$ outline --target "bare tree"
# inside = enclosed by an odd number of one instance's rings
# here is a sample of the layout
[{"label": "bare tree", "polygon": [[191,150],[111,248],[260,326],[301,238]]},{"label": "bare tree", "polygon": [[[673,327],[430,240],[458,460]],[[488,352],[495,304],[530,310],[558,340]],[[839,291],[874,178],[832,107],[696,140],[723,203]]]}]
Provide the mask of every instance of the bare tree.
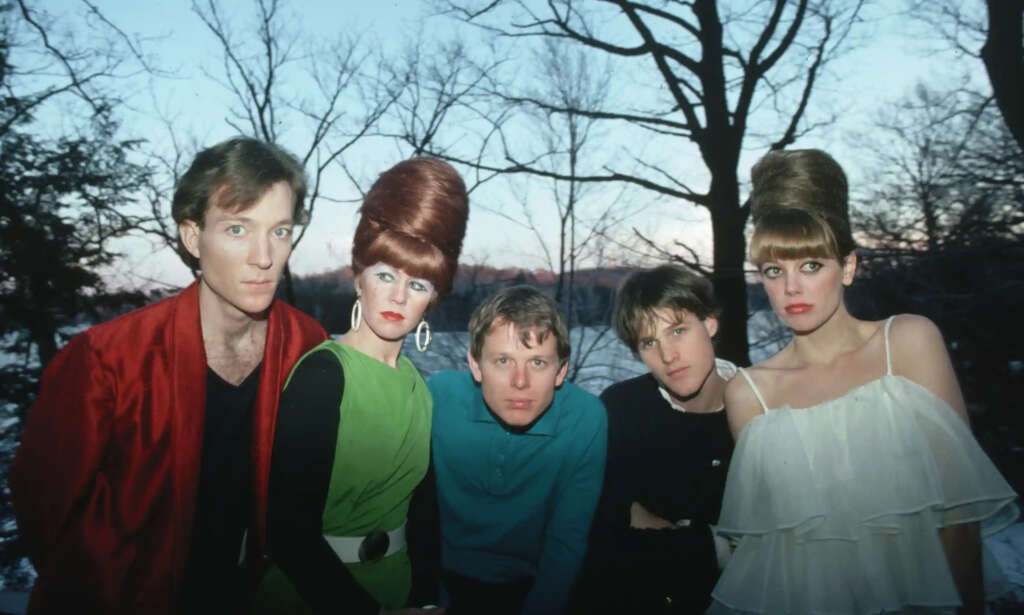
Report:
[{"label": "bare tree", "polygon": [[[535,164],[558,177],[543,178],[550,184],[550,198],[556,217],[557,238],[551,247],[547,236],[547,225],[539,221],[525,198],[522,202],[523,215],[545,258],[547,267],[555,273],[555,299],[566,316],[571,333],[572,352],[568,374],[570,380],[577,383],[584,375],[583,368],[593,363],[593,358],[615,340],[606,323],[588,329],[585,325],[594,321],[593,315],[585,314],[593,303],[586,300],[577,281],[577,273],[583,263],[597,268],[606,265],[598,256],[612,226],[633,212],[627,203],[615,198],[604,198],[593,194],[594,184],[577,181],[584,159],[595,155],[603,143],[596,136],[598,120],[576,113],[555,113],[527,104],[496,86],[489,89],[490,95],[514,106],[521,106],[532,117],[539,151],[534,155]],[[529,89],[530,98],[553,100],[567,109],[604,107],[611,80],[610,65],[594,66],[589,55],[557,39],[545,39],[533,55],[532,64],[538,67],[540,78]]]},{"label": "bare tree", "polygon": [[[543,265],[555,273],[554,294],[573,331],[573,349],[569,377],[575,381],[592,356],[612,340],[605,325],[586,332],[579,325],[593,321],[576,276],[582,265],[601,266],[602,247],[611,228],[636,211],[612,195],[593,195],[593,184],[575,181],[583,160],[602,148],[594,136],[596,119],[577,114],[555,114],[524,102],[521,94],[511,94],[503,85],[505,58],[495,52],[484,64],[469,55],[462,43],[441,44],[433,51],[417,40],[395,67],[396,79],[407,83],[407,89],[392,108],[390,130],[384,133],[417,153],[428,152],[457,162],[470,169],[472,189],[501,176],[507,181],[505,193],[515,196],[475,202],[473,207],[482,209],[533,235]],[[551,39],[531,52],[529,63],[542,78],[532,79],[527,87],[529,97],[553,97],[569,107],[599,106],[607,95],[611,71],[594,68],[592,58],[564,42]],[[465,119],[483,126],[482,144],[491,137],[502,138],[507,125],[514,121],[522,132],[533,135],[531,159],[551,173],[542,181],[523,186],[512,175],[488,170],[480,157],[469,163],[458,155],[465,151],[449,145],[446,140]],[[510,210],[507,201],[519,201]],[[486,147],[476,153],[483,157]],[[538,199],[547,205],[538,208]]]},{"label": "bare tree", "polygon": [[[160,143],[150,142],[146,152],[148,166],[152,171],[141,186],[142,200],[146,203],[149,221],[147,235],[156,238],[157,244],[173,251],[177,249],[178,229],[169,213],[169,195],[173,194],[191,159],[191,153],[201,150],[204,146],[196,138],[183,134],[175,124],[174,118],[167,116],[155,100],[157,96],[153,92],[154,106],[164,130],[164,138]],[[159,286],[168,285],[164,280],[146,279],[147,283]]]},{"label": "bare tree", "polygon": [[[101,271],[119,258],[111,240],[152,230],[152,221],[132,208],[139,186],[148,180],[151,170],[137,163],[140,141],[121,137],[117,109],[125,103],[118,90],[126,78],[142,70],[120,43],[120,31],[93,6],[89,9],[101,19],[94,27],[63,34],[55,17],[23,0],[0,6],[0,88],[4,103],[0,110],[0,174],[4,179],[0,223],[0,313],[4,314],[0,335],[27,331],[27,337],[14,345],[27,357],[36,357],[42,366],[61,348],[60,331],[78,318],[139,300],[138,293],[111,290]],[[48,120],[57,115],[63,119],[56,131]]]},{"label": "bare tree", "polygon": [[106,20],[66,34],[59,19],[32,2],[0,2],[0,221],[0,480],[0,576],[6,589],[21,589],[31,583],[31,569],[18,542],[5,475],[22,429],[21,419],[34,398],[40,373],[78,324],[102,319],[146,300],[141,292],[113,288],[102,272],[120,257],[113,240],[147,229],[147,220],[132,209],[133,201],[150,170],[136,163],[139,141],[121,137],[118,114],[124,101],[117,92],[123,78],[138,70]]},{"label": "bare tree", "polygon": [[[556,115],[537,111],[538,132],[545,151],[545,162],[540,162],[556,173],[562,167],[569,180],[551,180],[553,199],[557,211],[558,225],[557,257],[548,256],[549,265],[557,275],[555,298],[571,316],[572,310],[572,290],[580,246],[587,243],[577,239],[578,210],[587,187],[576,180],[582,156],[594,126],[594,120],[572,113]],[[587,58],[582,52],[574,54],[553,39],[544,41],[542,52],[536,54],[534,61],[539,64],[542,77],[536,86],[538,96],[554,98],[567,107],[574,108],[600,106],[605,98],[610,77],[607,71],[592,71],[586,66]],[[534,229],[539,236],[539,229]]]},{"label": "bare tree", "polygon": [[985,0],[988,11],[988,25],[986,41],[981,50],[981,56],[993,88],[995,98],[1004,119],[1022,152],[1024,152],[1024,0]]},{"label": "bare tree", "polygon": [[[709,210],[714,241],[712,279],[723,309],[719,351],[724,356],[745,364],[748,359],[744,229],[749,210],[741,203],[738,164],[755,112],[763,120],[776,120],[777,129],[758,136],[765,147],[783,149],[816,125],[806,117],[811,95],[825,65],[842,49],[852,26],[858,21],[862,1],[778,0],[722,8],[713,0],[669,4],[614,0],[586,3],[560,0],[538,3],[516,0],[475,3],[452,0],[446,4],[451,14],[494,33],[498,37],[526,44],[531,38],[562,40],[615,62],[617,89],[631,93],[614,97],[604,106],[572,103],[550,96],[505,94],[551,115],[585,118],[632,133],[624,147],[626,163],[605,163],[598,170],[552,171],[518,148],[510,125],[492,120],[493,134],[487,134],[493,153],[456,156],[448,146],[433,150],[488,173],[522,173],[581,184],[619,182],[642,188],[657,197],[680,200]],[[652,140],[676,151],[683,142],[695,144],[708,179],[703,191],[689,184],[681,167],[653,159],[645,148]]]},{"label": "bare tree", "polygon": [[[1006,343],[1021,328],[1001,325],[1001,319],[979,318],[980,314],[1000,311],[1020,301],[1023,291],[1020,262],[1024,252],[1024,159],[1016,153],[1014,140],[991,98],[959,90],[943,92],[919,86],[913,96],[892,104],[878,120],[870,143],[876,163],[872,192],[862,195],[854,213],[856,227],[860,229],[861,256],[868,278],[887,280],[886,288],[875,289],[880,301],[902,302],[901,309],[926,314],[941,324],[944,331],[955,339],[987,340],[981,346],[989,356],[1003,355],[1008,362],[1015,354],[1020,342]],[[1006,372],[1006,363],[996,370]]]},{"label": "bare tree", "polygon": [[[295,21],[283,13],[279,0],[253,0],[256,21],[255,36],[243,35],[244,29],[233,26],[216,0],[193,3],[193,9],[220,45],[223,59],[219,71],[207,73],[231,93],[237,105],[229,110],[225,122],[239,132],[277,143],[301,143],[295,152],[312,176],[307,209],[311,218],[321,200],[334,200],[324,193],[324,181],[331,170],[348,174],[344,159],[345,153],[368,134],[401,91],[402,84],[385,81],[369,68],[379,65],[368,47],[355,37],[343,35],[325,45],[309,44],[305,49],[299,44],[305,37],[297,30],[289,30],[286,25]],[[294,300],[290,269],[285,268],[285,292],[290,302]],[[306,234],[305,226],[293,241],[296,246]]]},{"label": "bare tree", "polygon": [[1024,427],[1016,402],[1024,392],[1024,379],[1019,368],[1020,349],[1024,347],[1024,326],[1019,316],[1024,308],[1024,160],[992,97],[961,89],[938,90],[920,86],[913,95],[889,105],[869,134],[876,171],[868,184],[874,188],[857,199],[855,227],[859,229],[861,271],[848,296],[851,311],[870,319],[908,311],[925,315],[937,322],[947,339],[977,437],[1012,483],[1019,486],[1024,480],[1018,459]]},{"label": "bare tree", "polygon": [[[486,66],[477,65],[469,55],[462,41],[444,41],[430,45],[419,35],[405,48],[404,52],[388,64],[390,81],[404,85],[389,113],[391,122],[380,130],[380,134],[397,142],[401,146],[411,147],[413,155],[419,155],[442,148],[436,138],[446,125],[461,118],[452,119],[464,106],[467,99],[473,95],[479,85],[500,60]],[[479,177],[471,183],[471,190],[488,179]]]},{"label": "bare tree", "polygon": [[960,0],[908,0],[908,11],[910,15],[932,27],[944,41],[965,56],[976,59],[984,65],[992,88],[992,95],[1010,132],[1013,136],[1020,151],[1024,154],[1024,0],[984,0],[985,12],[979,3]]},{"label": "bare tree", "polygon": [[[108,110],[118,102],[110,89],[111,83],[122,77],[125,70],[125,59],[116,52],[117,46],[111,45],[104,48],[83,44],[69,37],[58,37],[52,33],[52,17],[23,0],[0,5],[3,14],[0,50],[0,81],[5,92],[4,101],[5,111],[0,122],[0,133],[5,133],[18,124],[30,121],[50,102],[69,96],[80,102],[89,113],[94,114]],[[10,57],[15,54],[20,56],[13,64]]]},{"label": "bare tree", "polygon": [[945,251],[968,249],[984,249],[1024,242],[1024,159],[1016,153],[1013,136],[1007,131],[991,98],[964,90],[940,91],[919,84],[913,96],[891,104],[880,116],[866,140],[877,166],[872,185],[876,187],[854,211],[856,229],[861,228],[868,254],[887,257],[924,257]]}]

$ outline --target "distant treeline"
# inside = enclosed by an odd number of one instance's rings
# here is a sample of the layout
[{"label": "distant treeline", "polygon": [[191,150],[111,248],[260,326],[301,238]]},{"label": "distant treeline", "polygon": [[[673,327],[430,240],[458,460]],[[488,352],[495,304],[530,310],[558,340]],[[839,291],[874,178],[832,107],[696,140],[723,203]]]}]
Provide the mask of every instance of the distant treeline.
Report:
[{"label": "distant treeline", "polygon": [[[1024,259],[1019,247],[992,246],[965,254],[955,251],[939,251],[915,260],[892,259],[886,254],[863,249],[857,279],[846,295],[848,309],[859,318],[879,320],[896,313],[917,313],[931,318],[943,331],[970,410],[972,426],[979,440],[1017,489],[1024,489],[1024,414],[1017,411],[1024,394]],[[452,293],[426,315],[434,331],[466,331],[471,311],[486,297],[505,285],[531,284],[554,296],[557,280],[552,272],[481,266],[460,266]],[[297,306],[315,317],[334,335],[348,330],[354,295],[351,270],[347,268],[317,275],[294,278]],[[617,284],[635,268],[577,270],[574,277],[572,326],[600,326],[609,324]],[[751,348],[776,348],[787,341],[789,333],[770,314],[770,307],[761,285],[752,279],[748,280],[748,312],[765,312],[768,317],[755,319],[749,330]]]},{"label": "distant treeline", "polygon": [[[993,246],[966,254],[954,251],[937,252],[908,262],[890,259],[884,254],[862,250],[857,280],[845,296],[851,313],[861,318],[878,319],[904,312],[924,315],[936,322],[945,336],[979,436],[1003,439],[1002,451],[1024,451],[1024,415],[1017,410],[1024,393],[1024,255],[1018,247]],[[426,315],[434,331],[465,331],[472,311],[485,298],[500,288],[514,284],[532,284],[554,296],[557,280],[551,271],[464,265],[458,271],[452,293]],[[351,270],[344,268],[320,274],[293,278],[297,307],[317,318],[332,335],[347,332],[354,295]],[[576,271],[574,278],[572,326],[600,326],[609,324],[615,290],[621,280],[636,268],[603,268]],[[769,316],[750,328],[751,348],[784,344],[789,333]],[[748,280],[748,312],[771,310],[760,283]],[[1024,459],[1014,456],[1013,463],[1024,465]],[[100,314],[102,321],[116,314]]]},{"label": "distant treeline", "polygon": [[[464,331],[474,308],[488,296],[503,287],[518,284],[527,284],[537,287],[554,296],[557,279],[552,272],[543,270],[531,271],[515,268],[498,268],[468,265],[459,267],[451,293],[425,315],[434,331]],[[295,302],[297,307],[315,317],[332,334],[344,333],[349,328],[351,309],[355,298],[350,267],[309,276],[295,276],[294,281]],[[616,287],[621,279],[634,269],[628,268],[578,270],[574,274],[572,326],[596,326],[608,324]]]},{"label": "distant treeline", "polygon": [[[931,317],[944,333],[970,411],[973,428],[979,440],[1018,490],[1024,489],[1024,414],[1018,411],[1024,391],[1024,254],[1019,246],[990,245],[964,252],[952,250],[934,252],[913,260],[895,259],[884,253],[862,250],[857,280],[846,294],[848,308],[857,318],[878,319],[906,311]],[[481,266],[460,266],[452,293],[426,315],[433,331],[466,331],[471,313],[482,300],[500,288],[515,284],[531,284],[554,296],[558,280],[552,272]],[[347,332],[354,295],[351,270],[346,268],[315,275],[294,277],[296,306],[318,319],[332,335]],[[635,268],[582,269],[574,274],[572,326],[599,326],[609,324],[616,286]],[[753,323],[749,330],[751,349],[777,347],[787,341],[789,333],[769,316]],[[762,286],[751,278],[747,284],[749,313],[771,310]],[[95,315],[100,322],[116,315],[113,311]],[[149,302],[161,298],[150,293]]]}]

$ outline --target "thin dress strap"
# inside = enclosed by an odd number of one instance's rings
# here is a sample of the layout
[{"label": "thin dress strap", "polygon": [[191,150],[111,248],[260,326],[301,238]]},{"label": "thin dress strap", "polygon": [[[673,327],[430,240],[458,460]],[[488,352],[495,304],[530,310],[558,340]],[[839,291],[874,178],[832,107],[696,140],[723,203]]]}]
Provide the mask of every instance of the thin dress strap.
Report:
[{"label": "thin dress strap", "polygon": [[890,316],[886,321],[884,325],[884,340],[886,360],[887,375],[893,376],[889,336],[889,332],[891,324],[895,316]]},{"label": "thin dress strap", "polygon": [[745,378],[766,414],[768,412],[768,408],[757,386],[744,368],[738,368],[739,373]]}]

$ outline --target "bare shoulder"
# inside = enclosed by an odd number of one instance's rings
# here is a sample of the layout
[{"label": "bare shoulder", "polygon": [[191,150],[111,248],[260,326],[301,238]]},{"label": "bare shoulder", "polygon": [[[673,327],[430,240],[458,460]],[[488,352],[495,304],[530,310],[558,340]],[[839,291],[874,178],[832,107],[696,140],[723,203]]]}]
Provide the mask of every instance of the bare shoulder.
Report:
[{"label": "bare shoulder", "polygon": [[[761,403],[746,377],[739,373],[727,383],[724,394],[724,399],[728,420],[734,439],[738,438],[741,431],[752,419],[764,412]],[[752,371],[757,371],[758,367],[752,367],[744,370],[749,376]]]},{"label": "bare shoulder", "polygon": [[[759,404],[756,396],[747,379],[738,372],[737,376],[728,381],[724,392],[725,404],[727,409],[731,409],[735,406],[744,406],[751,403],[755,404]],[[752,368],[747,368],[744,370],[749,375]]]},{"label": "bare shoulder", "polygon": [[910,314],[900,314],[893,317],[889,333],[889,341],[895,369],[935,359],[937,353],[946,354],[945,345],[942,334],[936,325],[928,318],[920,315]]},{"label": "bare shoulder", "polygon": [[902,339],[910,340],[914,339],[942,341],[942,335],[936,324],[925,316],[905,313],[893,316],[890,328],[890,338],[895,339],[897,335]]},{"label": "bare shoulder", "polygon": [[893,372],[921,385],[949,404],[952,409],[966,421],[966,407],[946,345],[941,332],[931,320],[923,316],[908,314],[901,314],[894,317],[890,327],[889,338]]}]

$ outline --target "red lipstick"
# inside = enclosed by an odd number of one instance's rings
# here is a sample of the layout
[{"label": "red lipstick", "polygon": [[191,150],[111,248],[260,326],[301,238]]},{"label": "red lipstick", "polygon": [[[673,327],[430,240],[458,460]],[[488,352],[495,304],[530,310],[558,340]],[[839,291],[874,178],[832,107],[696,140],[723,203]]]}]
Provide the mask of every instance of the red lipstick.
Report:
[{"label": "red lipstick", "polygon": [[386,320],[396,322],[404,320],[404,316],[398,313],[390,311],[381,312],[381,316]]},{"label": "red lipstick", "polygon": [[804,313],[808,311],[812,308],[812,305],[804,303],[796,303],[785,306],[785,311],[789,314],[800,314]]}]

